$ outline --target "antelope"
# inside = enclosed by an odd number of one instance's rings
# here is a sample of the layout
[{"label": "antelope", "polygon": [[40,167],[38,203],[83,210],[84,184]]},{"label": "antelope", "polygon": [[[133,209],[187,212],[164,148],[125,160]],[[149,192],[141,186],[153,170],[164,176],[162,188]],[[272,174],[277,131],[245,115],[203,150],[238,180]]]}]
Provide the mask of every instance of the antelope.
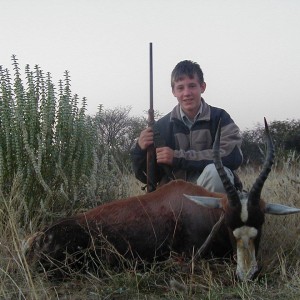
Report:
[{"label": "antelope", "polygon": [[180,180],[174,180],[153,192],[106,203],[85,212],[59,220],[35,234],[26,241],[26,257],[29,264],[39,264],[47,271],[55,269],[66,271],[66,267],[73,269],[79,269],[90,262],[97,263],[107,262],[112,266],[118,265],[118,257],[129,259],[144,260],[149,262],[167,259],[172,251],[187,257],[191,257],[195,251],[201,251],[202,257],[226,258],[236,253],[237,258],[236,275],[241,280],[253,279],[258,269],[256,255],[258,250],[265,213],[279,215],[299,213],[300,209],[278,204],[267,204],[261,198],[261,193],[264,183],[267,178],[274,160],[274,148],[266,120],[265,121],[265,130],[267,138],[267,155],[261,172],[249,192],[243,191],[237,191],[227,176],[220,157],[220,125],[217,131],[215,141],[213,145],[213,159],[227,194],[209,192],[200,186]]}]

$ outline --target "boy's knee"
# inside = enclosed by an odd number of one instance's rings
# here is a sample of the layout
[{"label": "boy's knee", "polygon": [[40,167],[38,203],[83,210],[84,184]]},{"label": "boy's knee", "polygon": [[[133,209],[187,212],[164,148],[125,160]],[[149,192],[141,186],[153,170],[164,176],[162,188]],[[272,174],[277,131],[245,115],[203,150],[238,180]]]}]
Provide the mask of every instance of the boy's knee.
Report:
[{"label": "boy's knee", "polygon": [[[197,185],[199,185],[209,190],[209,191],[216,192],[225,193],[225,190],[222,182],[214,164],[210,164],[205,167],[203,171],[197,180]],[[234,184],[234,176],[231,170],[225,167],[224,168],[231,182]]]}]

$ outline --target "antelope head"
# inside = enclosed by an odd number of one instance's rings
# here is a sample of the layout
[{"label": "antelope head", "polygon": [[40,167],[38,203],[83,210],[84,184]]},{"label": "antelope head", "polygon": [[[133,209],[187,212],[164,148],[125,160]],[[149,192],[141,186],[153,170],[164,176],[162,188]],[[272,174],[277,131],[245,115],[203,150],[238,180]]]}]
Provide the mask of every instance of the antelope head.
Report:
[{"label": "antelope head", "polygon": [[226,192],[228,201],[225,203],[216,198],[205,198],[197,196],[191,196],[185,195],[188,199],[192,200],[198,204],[206,207],[223,209],[225,216],[225,223],[236,246],[237,265],[236,272],[237,277],[241,280],[253,279],[258,270],[256,255],[258,250],[262,226],[264,222],[264,217],[265,213],[277,215],[284,215],[288,214],[299,213],[300,209],[278,204],[268,204],[261,200],[261,194],[263,186],[271,170],[274,160],[274,147],[266,120],[264,118],[265,126],[265,131],[267,147],[267,152],[262,170],[253,185],[249,192],[236,190],[228,177],[226,172],[223,166],[220,154],[220,134],[221,136],[220,122],[217,131],[215,141],[213,145],[213,157],[214,163],[221,179]]}]

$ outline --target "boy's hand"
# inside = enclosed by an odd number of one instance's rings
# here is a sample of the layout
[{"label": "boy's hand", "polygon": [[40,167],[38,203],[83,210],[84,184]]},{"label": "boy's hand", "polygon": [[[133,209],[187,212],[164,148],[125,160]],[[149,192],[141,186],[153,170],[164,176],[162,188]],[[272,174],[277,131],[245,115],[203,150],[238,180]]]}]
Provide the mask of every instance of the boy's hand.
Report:
[{"label": "boy's hand", "polygon": [[174,150],[168,147],[163,147],[159,148],[156,148],[156,151],[157,163],[162,164],[172,165],[173,161],[174,154]]},{"label": "boy's hand", "polygon": [[142,131],[138,139],[138,144],[142,150],[146,150],[149,146],[153,144],[153,135],[154,137],[153,131],[151,127],[148,127]]}]

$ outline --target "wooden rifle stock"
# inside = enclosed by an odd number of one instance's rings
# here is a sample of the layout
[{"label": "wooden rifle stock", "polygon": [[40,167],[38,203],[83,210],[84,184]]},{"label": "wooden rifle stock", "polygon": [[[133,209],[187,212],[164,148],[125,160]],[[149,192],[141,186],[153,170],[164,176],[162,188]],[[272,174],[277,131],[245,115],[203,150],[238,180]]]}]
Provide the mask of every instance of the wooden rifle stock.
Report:
[{"label": "wooden rifle stock", "polygon": [[[155,154],[155,149],[153,144],[147,148],[147,192],[151,192],[155,190],[156,189],[155,162],[156,159]],[[152,47],[152,43],[150,43],[149,51],[150,61],[149,59],[150,65],[150,107],[148,111],[148,127],[152,127],[153,129],[154,121],[153,99],[153,64]]]}]

